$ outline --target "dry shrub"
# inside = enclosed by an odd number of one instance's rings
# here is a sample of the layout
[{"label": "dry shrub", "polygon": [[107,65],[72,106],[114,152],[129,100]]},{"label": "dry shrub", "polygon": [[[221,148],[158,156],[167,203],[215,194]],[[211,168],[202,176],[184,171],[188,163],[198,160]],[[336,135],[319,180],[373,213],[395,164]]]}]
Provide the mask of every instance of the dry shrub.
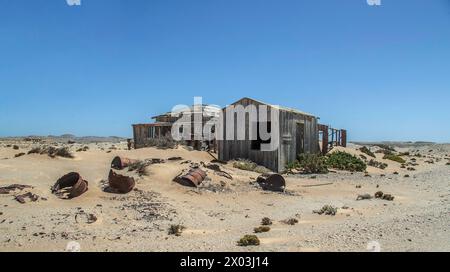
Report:
[{"label": "dry shrub", "polygon": [[376,157],[374,153],[368,148],[365,146],[364,146],[359,149],[362,153],[363,153],[369,156],[374,158]]},{"label": "dry shrub", "polygon": [[312,212],[317,214],[322,215],[322,214],[334,216],[337,212],[337,208],[333,206],[329,205],[324,205],[320,210],[316,210]]},{"label": "dry shrub", "polygon": [[281,222],[288,225],[294,225],[298,223],[298,219],[294,218],[289,218],[291,219],[287,219],[282,221]]},{"label": "dry shrub", "polygon": [[239,169],[243,170],[248,171],[256,172],[262,174],[271,172],[270,171],[270,170],[262,166],[260,166],[253,162],[247,159],[239,159],[233,162],[233,167]]},{"label": "dry shrub", "polygon": [[254,232],[257,233],[261,233],[268,232],[270,231],[270,227],[266,226],[262,226],[254,228]]},{"label": "dry shrub", "polygon": [[70,158],[74,158],[73,154],[70,151],[68,147],[54,148],[56,147],[50,146],[45,146],[41,147],[36,147],[32,149],[27,153],[30,154],[38,154],[42,155],[46,154],[51,157],[53,158],[58,156],[61,157]]},{"label": "dry shrub", "polygon": [[165,136],[165,137],[150,139],[148,140],[147,145],[153,147],[155,147],[161,149],[172,149],[176,147],[177,145],[177,143],[169,136]]},{"label": "dry shrub", "polygon": [[265,216],[262,220],[261,224],[264,226],[272,225],[272,222],[270,218],[266,217]]},{"label": "dry shrub", "polygon": [[238,246],[256,246],[260,245],[260,241],[256,235],[246,235],[240,239],[237,243]]},{"label": "dry shrub", "polygon": [[406,163],[406,161],[404,159],[397,155],[393,154],[385,154],[383,158],[384,159],[385,159],[393,161],[400,163]]},{"label": "dry shrub", "polygon": [[185,226],[178,224],[174,225],[171,225],[168,230],[168,234],[170,235],[181,236],[182,233],[185,228],[186,230]]}]

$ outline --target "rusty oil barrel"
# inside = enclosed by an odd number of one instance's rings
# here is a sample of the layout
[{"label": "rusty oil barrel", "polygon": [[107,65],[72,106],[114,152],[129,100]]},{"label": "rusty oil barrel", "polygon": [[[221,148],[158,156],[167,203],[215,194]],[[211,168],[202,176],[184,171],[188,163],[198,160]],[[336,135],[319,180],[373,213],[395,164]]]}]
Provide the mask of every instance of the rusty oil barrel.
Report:
[{"label": "rusty oil barrel", "polygon": [[109,186],[118,192],[124,194],[128,193],[134,189],[135,185],[135,181],[133,177],[130,177],[122,175],[116,173],[112,170],[110,170],[108,178]]},{"label": "rusty oil barrel", "polygon": [[117,170],[121,170],[127,167],[131,164],[136,162],[137,160],[127,158],[118,156],[117,156],[112,160],[111,167],[112,168]]},{"label": "rusty oil barrel", "polygon": [[187,174],[180,177],[177,177],[175,181],[181,184],[182,185],[192,187],[196,187],[200,185],[206,177],[207,176],[206,172],[202,170],[199,168],[194,168],[196,169],[191,169]]},{"label": "rusty oil barrel", "polygon": [[62,189],[67,189],[68,194],[66,198],[71,199],[80,196],[88,190],[88,181],[84,180],[79,173],[73,172],[72,172],[65,175],[59,179],[58,180],[52,188],[52,193],[56,193]]},{"label": "rusty oil barrel", "polygon": [[264,190],[282,192],[285,190],[286,184],[285,179],[280,175],[275,173],[271,173],[269,174],[264,174],[260,176],[257,178],[257,182],[261,187]]}]

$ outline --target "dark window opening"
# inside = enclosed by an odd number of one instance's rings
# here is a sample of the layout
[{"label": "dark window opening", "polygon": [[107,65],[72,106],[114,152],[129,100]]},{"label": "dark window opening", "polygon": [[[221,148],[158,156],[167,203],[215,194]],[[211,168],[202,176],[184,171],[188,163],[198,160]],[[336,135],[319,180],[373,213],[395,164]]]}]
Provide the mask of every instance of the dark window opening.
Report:
[{"label": "dark window opening", "polygon": [[[264,144],[270,144],[271,140],[271,138],[270,138],[267,140],[263,140],[261,139],[260,128],[260,122],[258,122],[257,125],[257,139],[251,141],[251,149],[254,150],[261,150],[261,145]],[[266,125],[267,123],[266,129],[269,134],[271,133],[271,122],[267,122]]]}]

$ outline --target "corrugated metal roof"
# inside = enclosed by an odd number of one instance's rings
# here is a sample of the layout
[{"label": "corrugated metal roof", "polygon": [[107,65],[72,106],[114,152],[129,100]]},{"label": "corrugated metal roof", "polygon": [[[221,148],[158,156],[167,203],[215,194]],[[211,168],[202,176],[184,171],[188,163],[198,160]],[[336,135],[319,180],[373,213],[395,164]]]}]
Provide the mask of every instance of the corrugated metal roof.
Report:
[{"label": "corrugated metal roof", "polygon": [[298,110],[290,108],[277,105],[275,105],[260,101],[252,98],[246,97],[244,97],[233,103],[230,105],[233,105],[237,104],[241,101],[245,99],[251,100],[256,102],[260,104],[266,105],[277,109],[283,111],[293,112],[296,113],[313,117],[317,117],[315,115]]}]

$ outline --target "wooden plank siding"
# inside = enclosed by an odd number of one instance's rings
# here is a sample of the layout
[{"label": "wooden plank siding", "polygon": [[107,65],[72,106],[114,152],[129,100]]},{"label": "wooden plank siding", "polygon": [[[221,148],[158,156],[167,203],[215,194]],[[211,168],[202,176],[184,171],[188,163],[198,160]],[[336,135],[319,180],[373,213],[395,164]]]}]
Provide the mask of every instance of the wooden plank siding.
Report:
[{"label": "wooden plank siding", "polygon": [[[227,161],[235,159],[248,159],[260,165],[262,165],[276,172],[283,171],[287,163],[294,161],[297,157],[296,143],[297,123],[304,123],[304,149],[306,153],[319,153],[318,140],[317,118],[309,115],[300,113],[292,110],[279,109],[279,127],[280,145],[278,149],[274,151],[268,151],[252,150],[251,143],[249,136],[250,123],[248,112],[245,116],[245,140],[237,140],[237,130],[234,131],[234,140],[226,140],[226,133],[227,129],[226,124],[226,108],[223,109],[223,140],[218,141],[218,155],[220,160]],[[268,121],[272,121],[270,113],[272,106],[249,98],[244,98],[232,104],[233,106],[240,105],[244,107],[251,105],[259,106],[260,105],[268,105]],[[234,118],[234,126],[237,127],[237,118]]]},{"label": "wooden plank siding", "polygon": [[280,143],[279,166],[278,171],[283,171],[285,166],[289,163],[295,161],[299,152],[297,149],[297,139],[296,135],[301,132],[297,132],[297,123],[304,124],[304,153],[315,153],[319,152],[318,139],[317,119],[318,118],[290,111],[280,110]]}]

